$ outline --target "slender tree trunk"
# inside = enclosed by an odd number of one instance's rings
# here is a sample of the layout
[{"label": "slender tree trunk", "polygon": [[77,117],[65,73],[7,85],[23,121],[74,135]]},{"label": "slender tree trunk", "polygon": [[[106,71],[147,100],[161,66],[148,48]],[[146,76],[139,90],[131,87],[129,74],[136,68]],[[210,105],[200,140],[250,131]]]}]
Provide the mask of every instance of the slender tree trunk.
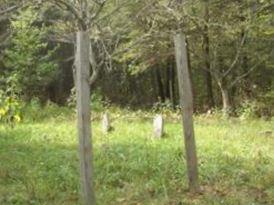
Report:
[{"label": "slender tree trunk", "polygon": [[191,82],[190,74],[188,64],[188,60],[186,40],[184,33],[179,33],[174,36],[175,49],[177,66],[178,77],[180,98],[180,103],[183,110],[183,117],[184,137],[186,152],[187,168],[189,183],[189,187],[191,192],[199,192],[198,175],[198,170],[196,150],[196,146],[194,134],[193,115],[193,96]]},{"label": "slender tree trunk", "polygon": [[206,23],[204,28],[203,39],[203,48],[204,52],[205,68],[204,72],[206,87],[208,108],[211,108],[215,106],[213,90],[212,83],[211,67],[210,62],[210,50],[209,31],[208,25],[209,21],[209,14],[208,1],[205,1],[204,4],[205,19]]},{"label": "slender tree trunk", "polygon": [[[252,90],[251,86],[252,80],[249,79],[250,75],[246,75],[248,76],[245,76],[242,80],[244,96],[245,97],[248,99],[252,98]],[[243,68],[243,72],[246,73],[248,72],[248,59],[246,55],[246,53],[243,57],[242,61],[242,65],[241,67]]]},{"label": "slender tree trunk", "polygon": [[231,108],[231,105],[230,101],[229,94],[228,90],[224,88],[222,88],[221,91],[222,94],[223,108],[225,112],[229,112]]},{"label": "slender tree trunk", "polygon": [[[252,94],[251,96],[252,91],[249,78],[250,75],[246,75],[242,80],[244,96],[245,97],[248,99],[251,98]],[[241,68],[243,69],[243,73],[248,73],[248,59],[247,54],[248,53],[244,52],[242,57],[241,58]],[[245,33],[244,29],[241,33],[241,38],[243,38],[245,34]],[[244,45],[246,45],[247,42],[245,41]]]},{"label": "slender tree trunk", "polygon": [[174,63],[173,58],[170,58],[169,64],[168,67],[168,72],[169,70],[168,74],[169,78],[168,76],[169,81],[168,79],[168,83],[169,97],[170,101],[172,104],[172,106],[175,110],[175,103],[176,105],[175,98],[175,78]]},{"label": "slender tree trunk", "polygon": [[207,104],[209,109],[215,106],[214,96],[213,91],[212,81],[212,77],[210,69],[212,68],[210,68],[209,51],[209,47],[208,49],[206,45],[205,52],[205,68],[204,73],[205,81],[207,96]]},{"label": "slender tree trunk", "polygon": [[164,86],[162,80],[161,73],[159,69],[160,68],[155,68],[155,72],[156,78],[158,89],[158,94],[161,100],[161,102],[164,102],[165,100],[164,90]]},{"label": "slender tree trunk", "polygon": [[173,108],[175,108],[175,80],[174,65],[174,61],[173,57],[171,57],[168,59],[168,63],[166,73],[166,98],[168,98],[172,104]]},{"label": "slender tree trunk", "polygon": [[206,102],[208,106],[209,109],[214,107],[215,105],[213,90],[212,81],[212,77],[210,71],[204,71],[205,81],[207,96],[207,102]]},{"label": "slender tree trunk", "polygon": [[89,51],[89,38],[88,33],[80,30],[77,34],[77,39],[76,62],[76,82],[77,104],[78,133],[79,140],[80,170],[81,180],[81,184],[83,196],[83,200],[85,205],[95,205],[95,198],[93,182],[93,175],[92,152],[91,133],[91,129],[90,90],[89,78],[90,76]]},{"label": "slender tree trunk", "polygon": [[170,75],[171,80],[170,83],[170,88],[171,98],[173,106],[173,108],[175,108],[176,102],[176,98],[175,94],[176,96],[175,91],[176,93],[175,86],[175,66],[173,60],[173,58],[170,65],[171,74],[170,72],[171,77]]},{"label": "slender tree trunk", "polygon": [[171,70],[169,65],[169,61],[166,68],[166,82],[165,87],[166,85],[165,97],[166,99],[171,100],[170,84],[171,80],[170,72]]},{"label": "slender tree trunk", "polygon": [[232,107],[231,105],[231,101],[229,93],[229,90],[224,82],[218,82],[219,87],[221,92],[222,97],[223,111],[224,115],[229,115],[230,112]]},{"label": "slender tree trunk", "polygon": [[154,98],[153,103],[158,101],[157,87],[158,87],[157,85],[156,78],[154,74],[154,70],[152,69],[150,69],[149,72],[150,78],[150,82],[151,86],[153,89],[153,100]]}]

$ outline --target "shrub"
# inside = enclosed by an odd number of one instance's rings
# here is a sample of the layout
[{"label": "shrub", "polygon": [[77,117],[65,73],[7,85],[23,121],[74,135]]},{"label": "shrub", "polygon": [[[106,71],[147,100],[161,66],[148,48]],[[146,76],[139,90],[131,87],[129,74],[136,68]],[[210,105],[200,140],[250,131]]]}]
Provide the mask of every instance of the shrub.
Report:
[{"label": "shrub", "polygon": [[52,60],[56,49],[49,49],[49,45],[45,40],[49,29],[43,25],[37,27],[36,22],[40,14],[31,7],[18,12],[20,13],[11,19],[11,28],[12,32],[10,46],[5,51],[4,63],[6,68],[5,75],[5,82],[7,87],[28,100],[34,96],[41,97],[41,93],[47,85],[52,82],[56,74],[57,64]]},{"label": "shrub", "polygon": [[[101,90],[97,90],[91,94],[91,97],[90,101],[92,110],[97,111],[101,111],[105,108],[103,107],[108,107],[109,103],[108,101],[104,100],[102,95],[100,91]],[[71,108],[75,108],[76,106],[76,91],[75,87],[71,90],[71,94],[67,101],[67,105]]]},{"label": "shrub", "polygon": [[42,104],[40,100],[37,98],[33,98],[29,103],[25,105],[23,109],[22,114],[24,117],[24,121],[28,121],[33,122],[41,121],[51,119],[63,121],[64,120],[68,120],[68,118],[73,117],[75,112],[70,108],[66,107],[61,107],[53,102],[49,101],[45,104]]},{"label": "shrub", "polygon": [[21,101],[15,96],[9,96],[2,90],[0,90],[0,122],[6,123],[12,126],[14,126],[15,123],[19,123],[21,121],[22,115],[22,106],[23,108]]},{"label": "shrub", "polygon": [[258,108],[260,107],[258,103],[259,102],[253,101],[245,101],[242,105],[241,107],[236,110],[237,114],[238,116],[239,114],[240,119],[244,120],[248,119],[252,119],[258,117],[257,112],[258,112]]}]

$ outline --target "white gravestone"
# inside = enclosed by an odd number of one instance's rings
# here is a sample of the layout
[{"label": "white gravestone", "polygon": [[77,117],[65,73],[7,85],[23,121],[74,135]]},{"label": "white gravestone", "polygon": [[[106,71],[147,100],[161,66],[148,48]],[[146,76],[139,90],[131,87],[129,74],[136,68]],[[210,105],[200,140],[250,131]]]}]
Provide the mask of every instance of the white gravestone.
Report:
[{"label": "white gravestone", "polygon": [[103,115],[102,122],[102,129],[104,133],[108,133],[111,129],[111,127],[108,113],[104,113]]},{"label": "white gravestone", "polygon": [[157,115],[154,119],[153,125],[154,129],[154,134],[155,138],[161,138],[163,136],[164,132],[164,121],[162,115]]}]

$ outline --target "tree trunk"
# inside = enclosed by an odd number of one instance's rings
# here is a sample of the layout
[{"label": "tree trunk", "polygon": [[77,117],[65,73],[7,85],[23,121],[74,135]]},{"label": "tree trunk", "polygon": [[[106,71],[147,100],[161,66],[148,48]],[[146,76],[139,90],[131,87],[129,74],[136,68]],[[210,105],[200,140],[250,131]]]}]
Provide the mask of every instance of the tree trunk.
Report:
[{"label": "tree trunk", "polygon": [[[242,80],[243,92],[245,93],[243,93],[245,98],[248,99],[252,98],[252,79],[250,79],[250,75],[249,74],[245,76]],[[243,71],[244,73],[248,73],[248,59],[246,55],[246,53],[243,57],[242,61],[242,65]]]},{"label": "tree trunk", "polygon": [[174,36],[175,49],[177,66],[178,77],[180,98],[180,102],[183,112],[183,117],[184,137],[186,152],[187,168],[189,183],[189,187],[191,192],[199,192],[198,177],[198,169],[197,160],[195,139],[194,135],[193,114],[193,96],[191,82],[190,74],[188,64],[188,60],[186,40],[184,33],[179,33]]},{"label": "tree trunk", "polygon": [[205,1],[204,4],[204,14],[206,23],[204,28],[203,39],[203,47],[205,64],[205,68],[204,72],[206,88],[207,96],[207,104],[209,109],[215,106],[213,91],[212,84],[211,66],[210,63],[210,51],[209,32],[208,24],[209,22],[209,14],[208,1]]},{"label": "tree trunk", "polygon": [[231,107],[231,106],[228,90],[223,88],[221,89],[222,97],[223,105],[223,109],[225,112],[229,112],[229,111]]},{"label": "tree trunk", "polygon": [[174,60],[173,58],[169,58],[167,67],[166,80],[166,96],[170,101],[171,104],[172,102],[172,107],[175,108],[175,103],[176,105],[175,98],[175,79],[174,64]]},{"label": "tree trunk", "polygon": [[93,184],[93,174],[92,153],[91,130],[91,126],[90,93],[90,89],[89,78],[90,74],[89,53],[89,38],[88,33],[80,30],[77,34],[77,39],[76,62],[76,82],[77,104],[78,133],[79,140],[80,170],[81,180],[81,184],[84,202],[85,205],[95,205],[95,198]]},{"label": "tree trunk", "polygon": [[171,78],[170,75],[170,70],[171,72],[170,67],[168,62],[166,69],[166,82],[165,86],[166,86],[165,98],[169,100],[171,100],[170,85]]},{"label": "tree trunk", "polygon": [[159,69],[160,68],[155,68],[156,79],[158,88],[158,97],[160,97],[161,102],[164,102],[165,100],[164,90],[164,86],[162,80],[161,73]]},{"label": "tree trunk", "polygon": [[153,102],[157,102],[158,100],[157,86],[158,87],[156,80],[156,77],[154,73],[154,69],[150,69],[149,72],[150,78],[150,82],[152,89],[153,87],[152,92],[153,96],[150,96],[153,98]]},{"label": "tree trunk", "polygon": [[212,79],[211,72],[209,71],[204,71],[205,81],[206,86],[207,100],[206,99],[207,106],[209,109],[213,108],[215,105],[214,96],[213,92]]},{"label": "tree trunk", "polygon": [[173,59],[172,60],[170,67],[171,65],[171,77],[170,86],[171,98],[173,106],[174,110],[175,109],[176,103],[176,97],[175,82],[175,69]]},{"label": "tree trunk", "polygon": [[[252,95],[251,82],[249,78],[250,75],[246,75],[242,80],[244,96],[242,97],[247,97],[245,98],[250,99]],[[242,57],[241,58],[241,68],[243,69],[243,73],[248,73],[248,59],[247,54],[248,53],[244,52]],[[241,38],[243,38],[245,34],[245,33],[244,29],[241,33]],[[246,44],[246,40],[244,44],[245,46]]]},{"label": "tree trunk", "polygon": [[229,115],[231,110],[231,101],[228,88],[227,87],[225,83],[223,82],[218,82],[219,87],[221,92],[222,97],[223,111],[224,115]]}]

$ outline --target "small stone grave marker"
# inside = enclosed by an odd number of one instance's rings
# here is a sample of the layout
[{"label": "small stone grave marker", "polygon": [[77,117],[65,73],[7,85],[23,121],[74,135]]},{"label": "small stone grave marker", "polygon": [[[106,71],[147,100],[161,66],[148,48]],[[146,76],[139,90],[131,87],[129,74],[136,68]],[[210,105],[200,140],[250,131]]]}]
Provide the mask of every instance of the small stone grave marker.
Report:
[{"label": "small stone grave marker", "polygon": [[103,133],[108,133],[111,129],[110,121],[108,113],[104,113],[103,115],[102,122],[102,127]]},{"label": "small stone grave marker", "polygon": [[154,119],[153,125],[154,129],[154,137],[157,138],[162,138],[164,133],[164,123],[163,116],[161,115],[157,115]]}]

